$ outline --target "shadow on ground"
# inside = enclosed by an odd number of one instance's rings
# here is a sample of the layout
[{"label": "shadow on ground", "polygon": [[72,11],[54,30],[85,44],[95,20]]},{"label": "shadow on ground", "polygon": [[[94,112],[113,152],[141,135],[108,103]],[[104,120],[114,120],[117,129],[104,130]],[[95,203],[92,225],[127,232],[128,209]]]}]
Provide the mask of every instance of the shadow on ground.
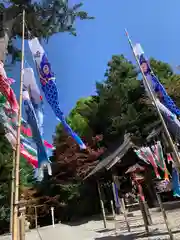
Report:
[{"label": "shadow on ground", "polygon": [[114,231],[114,228],[110,229],[106,229],[95,231],[98,233],[104,233]]},{"label": "shadow on ground", "polygon": [[65,222],[66,225],[73,226],[79,226],[89,222],[90,221],[101,221],[102,219],[103,218],[99,215],[95,215],[95,216],[88,217],[81,220],[76,220],[69,222]]},{"label": "shadow on ground", "polygon": [[[163,232],[163,233],[156,230],[154,231],[153,231],[147,235],[146,233],[131,233],[127,235],[123,235],[121,234],[117,236],[109,236],[97,238],[94,240],[118,240],[116,239],[132,240],[140,238],[148,237],[153,236],[155,236],[160,237],[158,236],[168,235],[168,232]],[[173,231],[173,234],[180,233],[180,229],[179,231]]]}]

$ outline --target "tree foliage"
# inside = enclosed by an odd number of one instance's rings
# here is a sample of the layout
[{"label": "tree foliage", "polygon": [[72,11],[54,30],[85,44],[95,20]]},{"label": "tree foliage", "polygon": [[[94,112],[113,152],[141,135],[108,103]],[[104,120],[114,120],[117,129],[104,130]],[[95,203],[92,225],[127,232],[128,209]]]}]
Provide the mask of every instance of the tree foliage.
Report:
[{"label": "tree foliage", "polygon": [[[99,203],[95,204],[95,206],[91,205],[92,198],[97,198],[96,187],[93,182],[92,184],[87,183],[83,183],[83,179],[88,172],[94,167],[99,156],[104,152],[104,148],[98,146],[98,142],[103,138],[96,138],[91,145],[87,144],[87,149],[82,152],[72,138],[62,131],[61,127],[58,127],[55,142],[56,149],[55,150],[52,159],[52,177],[46,177],[44,181],[36,185],[37,189],[36,193],[33,193],[34,202],[30,201],[29,205],[35,204],[38,205],[42,204],[44,205],[41,209],[41,215],[47,217],[46,220],[51,221],[48,217],[50,206],[55,206],[56,220],[59,221],[61,220],[66,221],[71,220],[75,217],[77,218],[81,216],[96,212],[99,207]],[[38,222],[42,225],[49,223],[45,222],[45,218],[40,217]],[[28,212],[32,213],[32,208],[28,207]],[[92,193],[91,196],[87,192]]]},{"label": "tree foliage", "polygon": [[13,39],[15,39],[22,36],[22,12],[24,8],[26,13],[25,18],[25,36],[28,40],[28,38],[37,37],[40,39],[45,39],[47,40],[53,35],[60,32],[68,32],[75,36],[76,34],[75,22],[77,19],[84,20],[89,19],[93,19],[93,17],[89,17],[85,11],[80,10],[83,4],[82,3],[76,4],[71,7],[68,4],[68,0],[51,0],[43,1],[19,0],[10,0],[7,5],[7,1],[2,1],[0,5],[0,38],[4,39],[3,43],[0,47],[1,52],[5,50],[8,44],[8,51],[12,56],[13,61],[20,57],[20,51],[13,43]]},{"label": "tree foliage", "polygon": [[12,168],[12,151],[7,141],[2,134],[0,137],[0,226],[1,224],[0,234],[1,234],[7,231],[9,227],[10,213],[10,206],[11,186],[11,182],[12,176],[11,178]]}]

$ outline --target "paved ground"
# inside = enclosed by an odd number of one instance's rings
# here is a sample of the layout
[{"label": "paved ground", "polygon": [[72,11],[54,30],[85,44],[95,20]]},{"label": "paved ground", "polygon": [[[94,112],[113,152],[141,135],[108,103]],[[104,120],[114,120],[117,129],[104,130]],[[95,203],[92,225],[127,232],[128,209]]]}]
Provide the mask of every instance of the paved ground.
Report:
[{"label": "paved ground", "polygon": [[[114,240],[119,239],[130,240],[134,239],[141,240],[161,240],[170,239],[165,225],[161,213],[153,212],[152,215],[153,225],[149,229],[151,233],[147,237],[144,230],[143,221],[139,210],[135,212],[133,212],[134,216],[128,218],[131,229],[130,233],[127,232],[127,228],[123,216],[118,216],[118,219],[115,221],[107,221],[107,229],[103,228],[103,221],[90,221],[84,224],[73,226],[58,224],[53,228],[52,226],[41,228],[37,231],[33,229],[31,232],[27,233],[26,240]],[[176,209],[167,212],[168,220],[173,233],[174,239],[180,240],[180,209]],[[11,240],[10,236],[1,236],[0,240]]]}]

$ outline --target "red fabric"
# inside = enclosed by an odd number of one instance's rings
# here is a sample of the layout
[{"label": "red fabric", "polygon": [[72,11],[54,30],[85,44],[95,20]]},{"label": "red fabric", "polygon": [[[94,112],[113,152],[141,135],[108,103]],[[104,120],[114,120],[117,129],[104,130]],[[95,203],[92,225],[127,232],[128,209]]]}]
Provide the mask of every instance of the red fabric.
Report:
[{"label": "red fabric", "polygon": [[12,111],[17,112],[18,112],[19,107],[17,102],[16,97],[13,90],[12,89],[6,80],[1,74],[0,76],[0,92],[6,97],[8,102],[10,103],[12,110]]},{"label": "red fabric", "polygon": [[21,124],[21,129],[22,133],[29,137],[32,137],[32,133],[30,128],[26,128],[22,125]]},{"label": "red fabric", "polygon": [[45,140],[44,139],[44,143],[45,147],[52,149],[53,147],[53,145],[52,145]]},{"label": "red fabric", "polygon": [[170,153],[167,153],[167,159],[168,163],[173,162],[173,161],[172,157]]}]

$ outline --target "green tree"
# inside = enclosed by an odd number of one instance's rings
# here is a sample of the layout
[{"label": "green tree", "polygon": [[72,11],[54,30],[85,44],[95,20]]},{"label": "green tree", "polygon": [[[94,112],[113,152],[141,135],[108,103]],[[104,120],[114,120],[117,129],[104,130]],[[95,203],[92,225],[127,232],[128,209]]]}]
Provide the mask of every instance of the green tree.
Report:
[{"label": "green tree", "polygon": [[0,59],[4,61],[6,52],[12,55],[12,60],[13,62],[19,57],[21,52],[18,48],[13,45],[13,40],[22,35],[22,12],[24,8],[26,12],[25,24],[26,28],[25,35],[26,38],[35,37],[41,38],[48,40],[53,34],[61,32],[69,32],[74,35],[76,35],[75,22],[77,18],[83,20],[87,19],[91,19],[94,17],[89,17],[87,13],[84,11],[79,10],[83,4],[82,3],[76,4],[70,8],[68,5],[68,0],[51,0],[43,1],[19,0],[11,0],[8,2],[3,0],[0,5]]},{"label": "green tree", "polygon": [[[120,56],[113,56],[111,60],[108,64],[108,67],[105,74],[105,81],[96,83],[97,96],[92,96],[85,99],[80,99],[69,115],[68,120],[73,129],[80,133],[84,138],[88,138],[90,131],[92,136],[98,134],[103,134],[105,142],[115,141],[122,136],[125,132],[129,132],[135,135],[139,138],[146,136],[152,128],[157,120],[156,112],[146,95],[144,89],[140,80],[139,80],[137,68],[122,55]],[[152,58],[150,61],[152,69],[166,89],[169,94],[176,102],[180,107],[180,92],[179,75],[173,73],[173,71],[169,64],[156,60]]]},{"label": "green tree", "polygon": [[[42,225],[50,224],[50,219],[49,212],[50,206],[54,206],[56,215],[55,217],[58,221],[60,220],[65,221],[84,216],[93,214],[99,211],[99,203],[97,202],[93,205],[91,204],[92,200],[97,198],[97,190],[94,182],[90,183],[84,183],[83,180],[84,176],[94,167],[99,156],[104,152],[104,148],[98,147],[98,140],[94,141],[93,145],[88,144],[86,150],[81,151],[78,146],[71,137],[66,134],[62,129],[62,128],[58,126],[56,132],[55,141],[54,143],[55,149],[52,159],[51,157],[52,165],[52,177],[45,176],[44,181],[36,185],[36,193],[33,193],[33,196],[29,197],[28,193],[26,198],[31,199],[30,206],[33,199],[33,204],[42,204],[44,205],[41,210],[41,215],[38,222]],[[31,214],[32,209],[29,206],[28,211],[28,215]]]},{"label": "green tree", "polygon": [[93,126],[94,122],[96,119],[96,115],[98,108],[97,97],[95,96],[90,96],[92,97],[83,98],[79,99],[76,105],[70,113],[67,119],[68,122],[74,131],[76,131],[81,137],[86,138],[87,141],[91,139],[94,134],[93,131]]},{"label": "green tree", "polygon": [[12,161],[12,151],[8,142],[2,134],[0,137],[0,226],[1,224],[0,234],[1,234],[7,231],[9,227],[10,213],[10,198],[11,194],[10,193],[11,185]]},{"label": "green tree", "polygon": [[105,142],[113,141],[117,141],[125,132],[129,132],[139,137],[140,137],[144,134],[143,131],[147,125],[155,119],[154,113],[151,107],[147,107],[145,99],[144,91],[138,78],[138,74],[135,66],[121,55],[119,56],[113,56],[111,61],[108,63],[108,67],[105,74],[105,81],[96,83],[97,96],[93,98],[93,104],[90,105],[90,109],[86,108],[85,111],[80,111],[77,104],[75,108],[71,111],[74,113],[74,111],[81,115],[85,119],[89,127],[93,130],[94,134],[103,134]]}]

